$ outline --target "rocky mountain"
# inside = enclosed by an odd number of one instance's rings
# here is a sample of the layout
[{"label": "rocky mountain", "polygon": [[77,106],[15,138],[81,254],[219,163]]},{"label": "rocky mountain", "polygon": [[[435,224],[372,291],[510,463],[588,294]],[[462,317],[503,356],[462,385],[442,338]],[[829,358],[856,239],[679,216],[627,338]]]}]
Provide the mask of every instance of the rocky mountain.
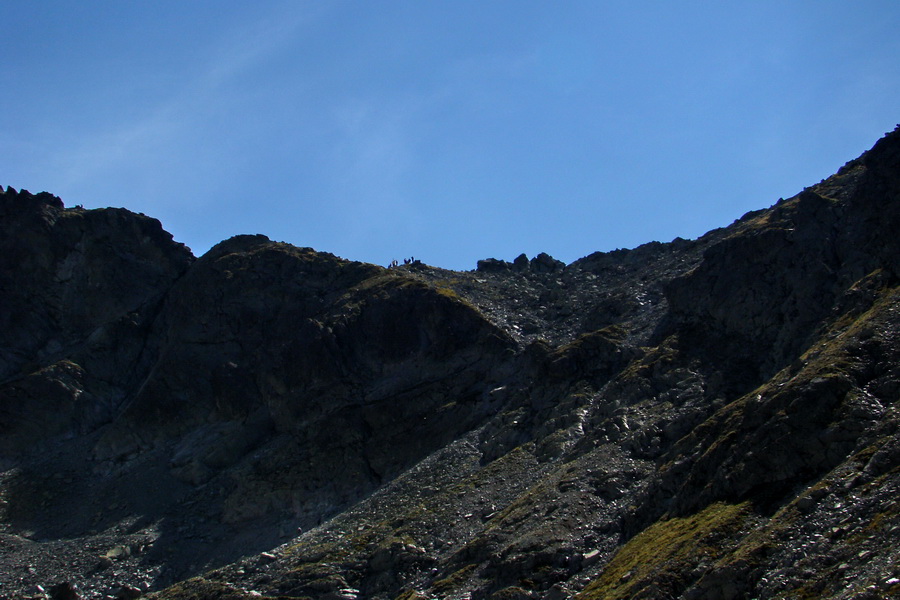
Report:
[{"label": "rocky mountain", "polygon": [[388,269],[254,236],[231,237],[197,259],[151,218],[122,209],[67,209],[55,195],[0,190],[0,597],[222,599],[294,598],[408,600],[436,598],[481,600],[827,598],[900,598],[900,127],[834,176],[700,238],[590,255],[567,266],[547,255],[480,261],[475,271],[455,273],[416,262]]}]

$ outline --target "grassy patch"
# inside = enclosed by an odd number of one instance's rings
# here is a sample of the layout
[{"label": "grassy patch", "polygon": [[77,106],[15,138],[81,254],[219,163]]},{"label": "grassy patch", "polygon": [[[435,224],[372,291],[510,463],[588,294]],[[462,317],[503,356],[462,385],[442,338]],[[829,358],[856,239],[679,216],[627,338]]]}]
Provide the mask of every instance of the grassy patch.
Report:
[{"label": "grassy patch", "polygon": [[246,600],[250,599],[257,600],[275,600],[271,597],[256,595],[237,589],[222,583],[214,582],[198,577],[180,582],[158,593],[146,597],[152,600]]},{"label": "grassy patch", "polygon": [[576,600],[607,600],[632,598],[643,589],[652,587],[663,597],[676,596],[690,584],[688,577],[702,563],[710,564],[726,554],[734,544],[734,538],[752,513],[748,502],[738,504],[716,503],[691,516],[660,521],[641,532],[618,550],[599,577],[576,596]]},{"label": "grassy patch", "polygon": [[436,287],[435,289],[437,293],[445,297],[455,300],[461,300],[461,298],[457,292],[451,288],[447,287]]},{"label": "grassy patch", "polygon": [[429,600],[428,596],[426,596],[419,592],[414,590],[406,590],[397,596],[395,600]]},{"label": "grassy patch", "polygon": [[456,571],[445,578],[435,581],[431,588],[436,592],[440,594],[447,594],[459,587],[470,577],[476,568],[476,565],[470,564]]}]

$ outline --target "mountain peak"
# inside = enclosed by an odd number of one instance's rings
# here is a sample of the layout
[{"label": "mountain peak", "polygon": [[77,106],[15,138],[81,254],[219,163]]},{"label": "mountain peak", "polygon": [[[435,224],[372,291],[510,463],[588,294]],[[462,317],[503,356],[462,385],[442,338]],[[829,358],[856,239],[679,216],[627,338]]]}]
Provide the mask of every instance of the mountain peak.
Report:
[{"label": "mountain peak", "polygon": [[487,258],[472,272],[453,272],[414,262],[387,269],[252,235],[235,236],[196,259],[152,218],[121,209],[68,209],[52,194],[0,189],[0,537],[10,550],[0,557],[0,586],[18,598],[51,588],[92,597],[153,591],[159,599],[293,597],[360,599],[462,598],[513,599],[862,597],[900,594],[895,548],[900,547],[899,336],[900,128],[821,183],[698,238],[594,254],[566,266],[545,253],[508,262]]}]

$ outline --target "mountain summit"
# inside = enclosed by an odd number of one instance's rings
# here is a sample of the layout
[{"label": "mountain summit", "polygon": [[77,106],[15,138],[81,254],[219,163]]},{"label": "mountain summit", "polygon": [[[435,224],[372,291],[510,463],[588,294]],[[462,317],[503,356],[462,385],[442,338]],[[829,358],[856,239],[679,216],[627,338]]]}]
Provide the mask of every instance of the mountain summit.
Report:
[{"label": "mountain summit", "polygon": [[900,596],[900,141],[900,127],[832,177],[702,237],[590,255],[567,266],[544,254],[511,262],[486,258],[471,272],[446,271],[416,261],[386,269],[248,234],[230,238],[197,259],[154,219],[122,209],[68,209],[53,194],[0,190],[0,597],[204,599],[319,598],[331,600],[709,598],[879,598]]}]

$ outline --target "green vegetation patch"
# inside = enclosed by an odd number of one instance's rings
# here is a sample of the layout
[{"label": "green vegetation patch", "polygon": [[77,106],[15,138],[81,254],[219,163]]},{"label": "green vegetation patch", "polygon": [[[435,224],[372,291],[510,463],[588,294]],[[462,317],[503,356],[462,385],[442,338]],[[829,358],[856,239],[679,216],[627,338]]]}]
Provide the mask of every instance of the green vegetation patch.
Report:
[{"label": "green vegetation patch", "polygon": [[[210,581],[203,578],[197,577],[180,582],[156,594],[152,594],[147,597],[153,600],[245,600],[249,599],[258,600],[276,600],[275,597],[256,595],[230,586],[222,583]],[[277,597],[282,600],[286,597]]]},{"label": "green vegetation patch", "polygon": [[[619,374],[618,379],[622,382],[637,379],[652,379],[653,373],[667,370],[677,364],[679,356],[679,339],[677,334],[667,337],[657,347],[643,348],[643,355],[629,363],[625,369]],[[612,326],[604,330],[619,331],[623,331],[617,326]]]},{"label": "green vegetation patch", "polygon": [[442,594],[449,593],[457,589],[467,581],[478,566],[470,564],[456,571],[445,578],[435,581],[431,588],[437,593]]},{"label": "green vegetation patch", "polygon": [[396,600],[428,600],[429,597],[415,590],[406,590],[396,597]]},{"label": "green vegetation patch", "polygon": [[688,579],[701,563],[711,564],[729,552],[734,546],[734,539],[752,513],[749,502],[738,504],[716,503],[691,516],[660,521],[650,526],[619,549],[608,564],[599,578],[591,583],[577,596],[575,600],[608,600],[633,598],[642,590],[650,588],[661,597],[676,596],[691,583]]},{"label": "green vegetation patch", "polygon": [[437,293],[445,297],[455,300],[461,300],[460,295],[456,291],[451,288],[447,287],[436,287],[435,289]]}]

